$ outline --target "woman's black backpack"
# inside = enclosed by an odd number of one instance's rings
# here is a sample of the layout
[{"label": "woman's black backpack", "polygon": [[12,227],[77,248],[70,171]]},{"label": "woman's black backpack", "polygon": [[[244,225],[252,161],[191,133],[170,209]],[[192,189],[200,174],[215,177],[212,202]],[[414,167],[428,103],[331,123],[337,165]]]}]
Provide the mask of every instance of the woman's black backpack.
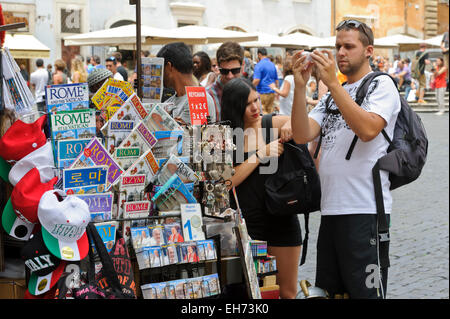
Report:
[{"label": "woman's black backpack", "polygon": [[[305,238],[303,241],[303,253],[301,265],[305,262],[309,228],[308,230],[309,213],[320,210],[321,190],[319,177],[311,156],[306,145],[302,144],[297,144],[292,140],[284,144],[284,152],[279,158],[277,171],[266,179],[265,184],[265,189],[266,195],[265,199],[266,207],[269,213],[281,217],[292,215],[304,214],[305,218]],[[269,114],[262,117],[262,126],[266,132],[266,144],[270,143],[271,139],[272,118],[273,114]]]}]

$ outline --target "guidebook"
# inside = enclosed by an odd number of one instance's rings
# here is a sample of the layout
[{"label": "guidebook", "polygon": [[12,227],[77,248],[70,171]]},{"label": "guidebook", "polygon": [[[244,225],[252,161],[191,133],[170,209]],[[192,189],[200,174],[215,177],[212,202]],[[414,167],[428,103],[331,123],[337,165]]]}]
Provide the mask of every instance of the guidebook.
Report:
[{"label": "guidebook", "polygon": [[178,123],[168,114],[160,103],[156,103],[153,107],[149,113],[149,115],[145,118],[145,122],[151,131],[178,131],[182,129]]},{"label": "guidebook", "polygon": [[80,139],[89,139],[96,136],[96,125],[95,110],[88,109],[84,110],[62,111],[49,114],[50,119],[53,143],[55,163],[57,160],[57,147],[56,142],[57,140]]},{"label": "guidebook", "polygon": [[62,169],[69,168],[75,160],[84,149],[91,140],[90,138],[88,139],[84,139],[62,140],[56,140],[57,150],[57,167]]},{"label": "guidebook", "polygon": [[110,190],[110,189],[119,179],[123,172],[122,168],[117,164],[97,138],[93,138],[86,146],[84,150],[76,159],[72,164],[71,168],[88,167],[103,165],[108,166],[108,172],[106,190]]},{"label": "guidebook", "polygon": [[104,131],[105,141],[105,146],[108,150],[110,154],[113,154],[115,149],[119,146],[126,137],[130,134],[134,127],[135,122],[131,120],[125,120],[115,121],[111,120],[106,123],[106,127]]},{"label": "guidebook", "polygon": [[151,178],[159,171],[159,167],[153,154],[151,150],[146,151],[134,164],[132,164],[124,174],[124,176],[146,175],[145,188],[151,180]]},{"label": "guidebook", "polygon": [[152,198],[152,200],[158,207],[162,211],[175,210],[179,210],[181,204],[190,203],[197,203],[195,197],[189,192],[184,184],[177,174],[174,174],[163,186]]},{"label": "guidebook", "polygon": [[101,129],[104,135],[109,135],[106,129],[109,122],[126,121],[132,121],[136,123],[146,118],[148,114],[141,102],[138,96],[134,92],[112,116],[109,120]]},{"label": "guidebook", "polygon": [[130,83],[123,81],[117,80],[112,78],[108,78],[97,92],[93,96],[91,99],[94,104],[99,110],[104,109],[106,110],[106,106],[109,104],[111,99],[114,98],[118,102],[123,104],[133,93],[133,89]]},{"label": "guidebook", "polygon": [[118,208],[117,217],[122,217],[125,202],[130,202],[137,201],[145,199],[141,197],[144,193],[145,186],[146,176],[145,174],[129,176],[125,174],[120,177],[119,188],[119,193]]},{"label": "guidebook", "polygon": [[82,109],[89,109],[89,91],[87,83],[72,83],[74,84],[50,85],[46,86],[45,91],[46,97],[47,111],[49,112],[66,111]]},{"label": "guidebook", "polygon": [[84,194],[79,194],[73,195],[78,197],[84,201],[88,204],[92,222],[107,221],[112,218],[113,193],[108,193]]},{"label": "guidebook", "polygon": [[143,153],[151,149],[157,142],[157,140],[153,134],[148,129],[146,125],[141,121],[130,133],[122,142],[118,147],[122,148],[125,147],[136,147],[140,148]]},{"label": "guidebook", "polygon": [[153,153],[156,158],[168,158],[172,153],[180,157],[183,153],[183,137],[184,133],[181,129],[180,131],[156,131],[153,133],[157,141],[157,142],[152,149]]},{"label": "guidebook", "polygon": [[127,243],[129,239],[131,234],[131,228],[136,227],[146,226],[147,222],[146,216],[149,217],[150,201],[135,201],[131,202],[125,202],[124,204],[123,219],[135,219],[133,220],[128,220],[124,221],[123,227],[124,237]]},{"label": "guidebook", "polygon": [[63,172],[63,190],[69,195],[76,194],[97,193],[101,193],[105,192],[108,166],[96,166],[94,167],[73,168],[65,169]]},{"label": "guidebook", "polygon": [[115,157],[117,162],[124,171],[128,170],[128,168],[138,160],[141,155],[141,151],[140,148],[116,148],[115,151]]}]

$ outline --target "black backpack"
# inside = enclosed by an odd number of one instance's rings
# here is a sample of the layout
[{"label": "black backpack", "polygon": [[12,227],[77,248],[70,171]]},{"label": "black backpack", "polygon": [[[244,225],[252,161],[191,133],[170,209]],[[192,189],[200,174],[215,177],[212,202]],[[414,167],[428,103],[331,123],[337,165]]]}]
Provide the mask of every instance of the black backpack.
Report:
[{"label": "black backpack", "polygon": [[[389,172],[390,190],[392,190],[412,182],[419,177],[426,161],[428,146],[428,140],[425,128],[420,118],[409,105],[407,101],[400,95],[401,108],[396,121],[392,141],[383,128],[381,132],[389,143],[387,154],[379,159],[371,171],[373,177],[378,220],[378,230],[380,241],[380,245],[389,241],[389,229],[385,214],[380,175],[380,169]],[[360,85],[357,91],[355,101],[359,106],[363,103],[372,80],[381,75],[385,75],[389,76],[397,87],[395,80],[387,74],[382,72],[373,72],[366,76]],[[346,155],[346,160],[350,160],[354,148],[358,139],[356,134]],[[389,266],[388,256],[381,256],[381,265]],[[329,110],[329,104],[331,100],[331,93],[326,101],[326,111],[336,113],[336,110]],[[322,132],[319,141],[314,157],[317,157],[322,137]],[[382,250],[380,246],[380,254]]]},{"label": "black backpack", "polygon": [[[311,156],[306,145],[302,144],[297,144],[292,140],[284,144],[284,151],[278,160],[278,167],[277,172],[267,178],[265,182],[265,202],[268,212],[276,216],[282,217],[291,215],[304,214],[305,220],[305,238],[303,241],[303,253],[300,266],[305,262],[309,230],[308,226],[309,218],[309,213],[320,210],[321,191],[320,184],[320,180]],[[267,144],[271,142],[272,114],[269,114],[262,117],[262,126],[265,130]]]}]

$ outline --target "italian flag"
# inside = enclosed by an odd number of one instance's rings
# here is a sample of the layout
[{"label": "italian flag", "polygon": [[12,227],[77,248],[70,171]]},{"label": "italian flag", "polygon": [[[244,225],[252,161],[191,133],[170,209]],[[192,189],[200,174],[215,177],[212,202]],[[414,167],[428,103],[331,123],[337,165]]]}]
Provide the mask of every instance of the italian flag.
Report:
[{"label": "italian flag", "polygon": [[44,293],[48,291],[57,283],[63,272],[67,262],[61,261],[60,265],[52,272],[47,275],[43,276],[38,276],[35,274],[31,274],[29,282],[28,287],[29,292],[33,295],[39,295]]},{"label": "italian flag", "polygon": [[62,260],[71,261],[78,261],[83,259],[87,256],[89,249],[89,245],[87,236],[86,231],[79,240],[75,241],[65,241],[58,239],[54,237],[42,226],[42,236],[45,244],[49,251],[55,256]]}]

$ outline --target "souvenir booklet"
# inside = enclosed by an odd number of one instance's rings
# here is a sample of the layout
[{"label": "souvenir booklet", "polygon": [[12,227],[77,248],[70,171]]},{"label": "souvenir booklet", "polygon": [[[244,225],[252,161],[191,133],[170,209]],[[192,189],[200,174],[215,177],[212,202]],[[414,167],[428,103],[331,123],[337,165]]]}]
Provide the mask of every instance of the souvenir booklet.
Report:
[{"label": "souvenir booklet", "polygon": [[144,200],[143,195],[145,187],[146,175],[138,175],[130,176],[122,175],[120,179],[119,186],[119,193],[118,208],[117,217],[122,217],[122,213],[124,208],[124,202],[132,202],[137,201]]},{"label": "souvenir booklet", "polygon": [[195,203],[197,202],[195,198],[187,189],[180,179],[177,174],[174,174],[152,198],[152,200],[157,206],[161,211],[174,210],[180,210],[180,204],[191,203]]},{"label": "souvenir booklet", "polygon": [[131,230],[131,238],[133,247],[136,253],[143,249],[142,248],[151,246],[149,229],[146,227],[133,227],[129,230]]},{"label": "souvenir booklet", "polygon": [[154,136],[158,142],[153,146],[152,151],[156,158],[169,158],[172,153],[177,156],[181,156],[183,152],[183,131],[182,130],[178,131],[155,131]]},{"label": "souvenir booklet", "polygon": [[163,90],[164,58],[156,58],[158,57],[147,58],[143,57],[145,58],[141,58],[141,66],[142,70],[141,74],[142,84],[143,100],[145,103],[160,102]]},{"label": "souvenir booklet", "polygon": [[106,221],[111,220],[112,216],[113,196],[114,197],[113,193],[98,193],[94,194],[79,194],[75,195],[84,201],[88,204],[91,217],[92,222]]},{"label": "souvenir booklet", "polygon": [[196,242],[197,244],[197,248],[199,252],[199,259],[202,260],[216,260],[217,258],[216,249],[214,244],[214,240],[210,239],[211,240],[200,240]]},{"label": "souvenir booklet", "polygon": [[143,248],[148,251],[149,256],[150,260],[150,268],[156,268],[161,267],[161,257],[160,259],[161,253],[161,247],[157,246],[151,246],[153,247],[149,247]]},{"label": "souvenir booklet", "polygon": [[177,243],[184,242],[184,238],[183,237],[181,228],[181,224],[177,222],[173,223],[163,224],[164,229],[164,233],[165,239],[168,244],[173,243]]},{"label": "souvenir booklet", "polygon": [[148,129],[144,123],[140,121],[130,133],[122,142],[118,147],[122,148],[127,147],[140,147],[142,154],[149,150],[153,148],[153,147],[157,142],[157,140],[153,134]]},{"label": "souvenir booklet", "polygon": [[119,165],[123,170],[124,172],[128,170],[128,168],[138,160],[142,154],[140,148],[116,148],[114,151],[116,160]]},{"label": "souvenir booklet", "polygon": [[213,296],[219,294],[220,294],[220,284],[218,276],[218,274],[216,273],[214,274],[203,276],[203,283],[205,283],[206,281],[208,289],[206,289],[207,291],[207,295],[203,297],[209,296]]},{"label": "souvenir booklet", "polygon": [[[146,118],[148,114],[144,108],[138,96],[134,92],[115,113],[111,117],[108,122],[113,121],[111,122],[124,121],[133,121],[134,123],[138,123]],[[103,134],[107,135],[106,127],[107,129],[107,122],[101,129]]]},{"label": "souvenir booklet", "polygon": [[57,154],[57,167],[62,169],[69,168],[75,160],[84,149],[91,140],[90,138],[88,139],[83,139],[61,140],[56,140]]},{"label": "souvenir booklet", "polygon": [[146,177],[145,183],[144,187],[147,186],[151,179],[159,170],[159,166],[151,150],[147,150],[134,164],[132,164],[124,174],[124,176],[128,176],[145,175]]},{"label": "souvenir booklet", "polygon": [[178,299],[186,299],[185,292],[185,287],[186,279],[178,279],[180,280],[176,280],[169,282],[171,286],[175,287],[175,298]]},{"label": "souvenir booklet", "polygon": [[110,98],[115,98],[117,102],[123,103],[132,95],[133,91],[131,84],[127,82],[123,81],[116,80],[112,78],[108,78],[104,83],[100,89],[95,93],[91,99],[94,104],[99,110],[104,109],[106,110],[106,106],[110,103]]},{"label": "souvenir booklet", "polygon": [[[108,222],[99,223],[95,224],[95,228],[96,227],[99,234],[103,241],[108,252],[109,253],[112,249],[115,243],[116,237],[116,230],[119,224],[115,221],[106,221]],[[91,244],[94,249],[94,253],[95,249],[93,243],[91,243]]]},{"label": "souvenir booklet", "polygon": [[143,247],[137,251],[135,251],[136,257],[138,264],[139,269],[146,269],[150,268],[150,261],[149,248],[151,247]]},{"label": "souvenir booklet", "polygon": [[74,84],[50,85],[46,86],[45,90],[46,98],[47,110],[50,114],[50,112],[66,111],[84,109],[89,109],[89,91],[87,83],[72,83]]},{"label": "souvenir booklet", "polygon": [[124,238],[128,243],[130,236],[132,227],[141,227],[147,225],[147,219],[145,218],[149,216],[150,201],[135,201],[133,202],[128,202],[124,203],[123,218],[126,219],[135,219],[133,220],[125,220],[123,226]]},{"label": "souvenir booklet", "polygon": [[145,119],[146,124],[151,131],[178,131],[183,129],[180,126],[164,109],[162,105],[158,103],[154,105],[149,114]]},{"label": "souvenir booklet", "polygon": [[186,157],[180,158],[174,155],[170,155],[169,159],[165,162],[152,181],[157,185],[163,185],[176,173],[184,183],[196,182],[200,179],[198,175],[187,165],[186,160],[189,160]]},{"label": "souvenir booklet", "polygon": [[180,263],[194,263],[199,261],[196,242],[192,241],[193,242],[187,242],[179,243],[178,245],[179,251],[179,255]]},{"label": "souvenir booklet", "polygon": [[62,111],[49,114],[51,129],[51,136],[53,140],[53,146],[55,162],[57,157],[57,147],[56,142],[57,140],[80,139],[90,139],[96,136],[96,125],[95,110],[88,109],[84,110]]},{"label": "souvenir booklet", "polygon": [[106,127],[103,133],[105,137],[105,141],[106,147],[110,154],[113,154],[115,150],[129,134],[130,134],[134,127],[134,121],[130,120],[126,120],[114,121],[111,120],[106,123]]},{"label": "souvenir booklet", "polygon": [[202,277],[198,277],[194,278],[188,278],[186,284],[189,288],[189,293],[187,296],[188,299],[196,299],[203,298],[202,289],[202,285],[201,287],[202,281]]},{"label": "souvenir booklet", "polygon": [[150,236],[150,246],[158,246],[165,245],[166,243],[164,236],[163,226],[161,225],[154,225],[148,227]]},{"label": "souvenir booklet", "polygon": [[165,266],[173,264],[177,264],[179,262],[176,245],[176,244],[171,243],[173,244],[169,244],[161,246],[162,254],[162,265]]},{"label": "souvenir booklet", "polygon": [[110,190],[113,185],[117,183],[119,179],[123,172],[122,168],[115,161],[112,156],[108,153],[104,147],[97,138],[93,138],[86,146],[84,150],[76,159],[72,164],[71,168],[88,167],[103,165],[108,165],[107,190]]},{"label": "souvenir booklet", "polygon": [[94,167],[72,168],[63,170],[63,189],[68,195],[77,194],[103,193],[106,189],[106,179],[108,167],[106,166],[98,166]]}]

